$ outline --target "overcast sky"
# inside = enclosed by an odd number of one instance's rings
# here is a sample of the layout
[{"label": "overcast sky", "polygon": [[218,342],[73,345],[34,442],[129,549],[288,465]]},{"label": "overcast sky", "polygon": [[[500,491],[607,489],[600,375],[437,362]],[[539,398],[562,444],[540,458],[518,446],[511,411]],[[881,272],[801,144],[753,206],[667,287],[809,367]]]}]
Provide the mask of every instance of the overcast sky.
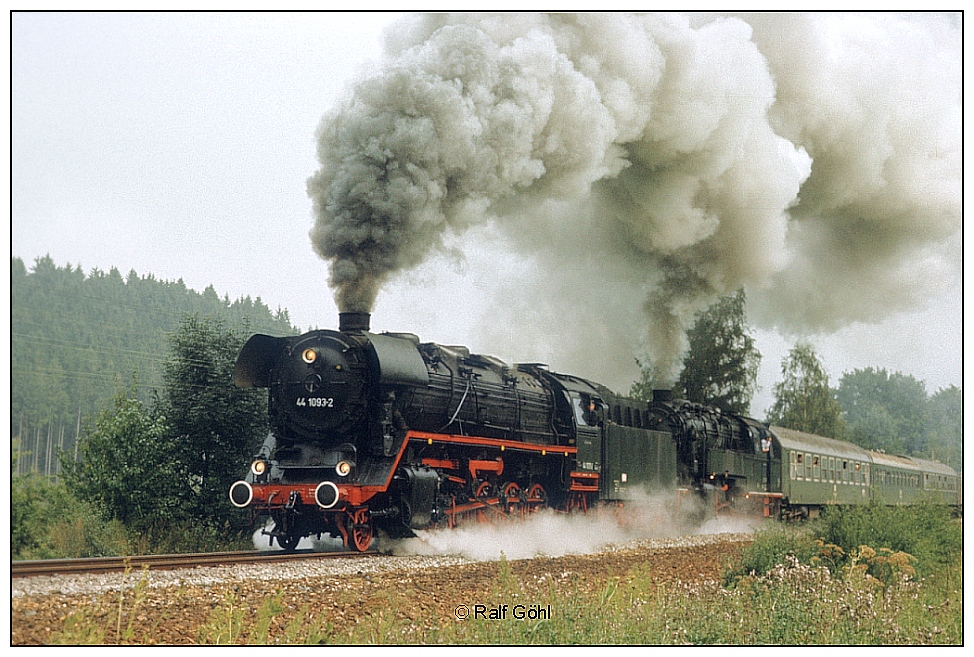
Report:
[{"label": "overcast sky", "polygon": [[[198,291],[211,284],[221,296],[258,296],[273,309],[286,307],[298,328],[336,326],[338,313],[327,284],[328,267],[312,250],[308,234],[314,222],[306,182],[318,168],[314,132],[323,115],[382,53],[382,31],[397,19],[388,14],[43,14],[12,16],[12,252],[30,267],[35,259],[48,253],[57,264],[148,273],[165,280],[180,279]],[[497,263],[506,257],[503,247],[473,233],[464,260],[437,257],[383,289],[373,314],[373,330],[410,331],[426,340],[458,344],[511,361],[546,361],[555,369],[566,370],[554,349],[536,354],[537,342],[500,341],[482,331],[487,310],[481,301],[498,282]],[[844,372],[867,366],[902,371],[926,382],[928,392],[961,382],[962,330],[960,278],[921,307],[893,315],[877,325],[852,324],[833,334],[806,336],[826,362],[834,386]],[[796,338],[759,330],[758,347],[764,356],[753,414],[760,417],[771,402],[782,359]],[[506,329],[512,335],[543,330],[535,316]],[[573,372],[620,387],[608,372]],[[517,276],[516,265],[508,263],[506,276]]]}]

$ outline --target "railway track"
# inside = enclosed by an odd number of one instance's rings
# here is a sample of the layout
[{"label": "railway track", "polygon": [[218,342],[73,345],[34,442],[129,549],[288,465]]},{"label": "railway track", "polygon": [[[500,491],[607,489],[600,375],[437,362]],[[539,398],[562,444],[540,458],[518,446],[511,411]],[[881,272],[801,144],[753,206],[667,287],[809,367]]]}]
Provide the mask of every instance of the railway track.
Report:
[{"label": "railway track", "polygon": [[124,571],[129,569],[138,570],[144,567],[160,570],[169,570],[202,566],[217,566],[256,563],[269,563],[302,560],[344,558],[363,556],[376,556],[377,552],[324,552],[298,551],[291,553],[280,551],[249,551],[245,552],[230,552],[112,557],[18,561],[11,561],[11,577],[16,578],[21,577],[48,576],[58,574],[92,574]]}]

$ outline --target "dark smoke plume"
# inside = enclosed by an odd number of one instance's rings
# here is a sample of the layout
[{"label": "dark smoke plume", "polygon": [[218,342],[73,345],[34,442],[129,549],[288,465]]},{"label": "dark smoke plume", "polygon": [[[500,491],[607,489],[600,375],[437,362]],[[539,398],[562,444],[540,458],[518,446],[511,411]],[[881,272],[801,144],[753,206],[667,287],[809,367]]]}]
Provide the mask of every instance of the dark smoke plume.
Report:
[{"label": "dark smoke plume", "polygon": [[[616,14],[409,15],[387,35],[386,58],[377,72],[359,82],[345,102],[324,117],[318,132],[319,169],[308,182],[316,219],[311,238],[316,252],[331,263],[330,279],[341,311],[369,311],[382,284],[456,243],[472,227],[490,227],[506,237],[512,249],[548,270],[546,295],[571,294],[575,316],[599,318],[670,377],[676,376],[692,316],[719,296],[746,286],[753,316],[762,324],[796,332],[831,330],[915,306],[959,269],[961,108],[961,37],[957,16],[896,14],[638,15]],[[611,291],[617,320],[607,319],[606,293],[591,292],[593,284]],[[620,306],[641,307],[643,318],[623,310]]]}]

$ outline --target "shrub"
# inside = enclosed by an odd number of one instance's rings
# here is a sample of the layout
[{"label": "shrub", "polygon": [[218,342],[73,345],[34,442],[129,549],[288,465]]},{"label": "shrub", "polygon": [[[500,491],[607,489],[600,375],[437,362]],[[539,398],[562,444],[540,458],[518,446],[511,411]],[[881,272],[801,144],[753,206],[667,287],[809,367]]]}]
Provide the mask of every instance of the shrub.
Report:
[{"label": "shrub", "polygon": [[130,546],[125,528],[118,521],[105,521],[93,507],[70,493],[61,481],[52,480],[34,474],[13,476],[11,483],[11,557],[17,559],[72,558],[128,554]]},{"label": "shrub", "polygon": [[817,529],[824,541],[840,546],[848,554],[865,544],[875,549],[886,548],[893,552],[904,552],[916,558],[918,571],[923,575],[940,569],[950,561],[951,556],[960,553],[962,546],[962,526],[953,519],[950,510],[945,507],[927,504],[905,507],[893,507],[875,503],[860,507],[833,507],[827,508]]},{"label": "shrub", "polygon": [[725,584],[730,585],[742,577],[767,574],[774,566],[785,563],[788,556],[794,557],[798,563],[811,564],[813,559],[821,556],[821,545],[815,541],[808,528],[778,525],[773,525],[756,532],[753,543],[742,551],[740,563],[730,568],[725,577]]}]

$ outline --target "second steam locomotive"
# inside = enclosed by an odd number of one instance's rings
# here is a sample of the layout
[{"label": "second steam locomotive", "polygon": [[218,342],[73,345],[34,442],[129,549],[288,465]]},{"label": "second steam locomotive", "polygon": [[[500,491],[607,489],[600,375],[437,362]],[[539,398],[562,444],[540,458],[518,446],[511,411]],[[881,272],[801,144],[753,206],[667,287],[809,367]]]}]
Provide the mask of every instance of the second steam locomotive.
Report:
[{"label": "second steam locomotive", "polygon": [[876,454],[847,443],[778,428],[659,394],[651,403],[620,397],[597,383],[554,372],[539,364],[508,365],[494,358],[470,353],[466,348],[421,342],[411,333],[370,333],[368,313],[341,313],[339,331],[318,330],[294,337],[252,336],[240,352],[233,377],[239,387],[268,387],[271,429],[245,477],[230,488],[232,504],[272,518],[275,525],[266,532],[285,549],[294,549],[302,537],[326,534],[339,537],[353,550],[366,551],[378,529],[393,537],[410,536],[414,530],[452,526],[468,520],[524,514],[545,507],[571,511],[610,501],[624,501],[649,490],[704,499],[714,509],[747,507],[767,516],[814,513],[820,505],[859,503],[875,498],[901,504],[921,497],[947,503],[957,502],[959,482],[955,471],[938,463]]}]

